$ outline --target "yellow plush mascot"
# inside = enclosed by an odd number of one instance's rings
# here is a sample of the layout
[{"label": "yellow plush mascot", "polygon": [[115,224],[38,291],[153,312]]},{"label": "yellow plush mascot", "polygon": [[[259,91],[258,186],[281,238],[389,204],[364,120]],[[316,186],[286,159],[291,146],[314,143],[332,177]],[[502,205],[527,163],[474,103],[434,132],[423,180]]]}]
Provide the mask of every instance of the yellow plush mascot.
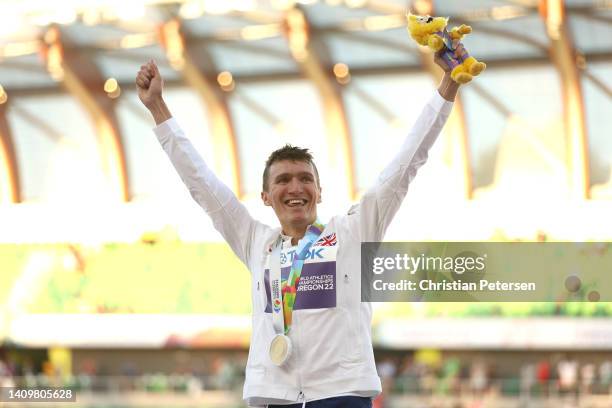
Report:
[{"label": "yellow plush mascot", "polygon": [[474,57],[470,56],[467,50],[460,41],[465,34],[469,34],[472,30],[470,26],[463,24],[448,31],[446,28],[448,23],[448,19],[441,17],[421,16],[408,14],[408,32],[415,41],[421,45],[427,46],[436,52],[441,51],[440,55],[446,63],[451,69],[451,78],[458,83],[464,84],[472,80],[473,77],[478,75],[487,68],[485,63],[477,61]]}]

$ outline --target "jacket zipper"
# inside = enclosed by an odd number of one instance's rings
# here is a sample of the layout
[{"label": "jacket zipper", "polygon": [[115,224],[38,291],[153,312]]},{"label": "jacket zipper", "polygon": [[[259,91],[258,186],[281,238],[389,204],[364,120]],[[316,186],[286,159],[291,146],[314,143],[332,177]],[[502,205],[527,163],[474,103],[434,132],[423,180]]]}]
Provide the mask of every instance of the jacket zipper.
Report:
[{"label": "jacket zipper", "polygon": [[306,402],[304,394],[302,390],[302,385],[301,366],[300,362],[299,331],[299,319],[295,313],[293,315],[293,325],[292,329],[295,330],[295,348],[294,350],[296,362],[297,383],[299,392],[298,397],[298,401],[303,401],[303,408]]}]

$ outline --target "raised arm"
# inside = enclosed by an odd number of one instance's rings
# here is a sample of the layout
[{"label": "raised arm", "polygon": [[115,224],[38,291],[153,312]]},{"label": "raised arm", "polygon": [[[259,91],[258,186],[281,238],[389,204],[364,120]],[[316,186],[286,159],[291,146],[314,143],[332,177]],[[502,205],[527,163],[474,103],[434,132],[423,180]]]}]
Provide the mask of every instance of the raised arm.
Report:
[{"label": "raised arm", "polygon": [[243,205],[226,185],[222,183],[208,166],[192,144],[171,114],[162,97],[163,85],[163,79],[154,61],[150,61],[142,66],[136,77],[136,84],[140,100],[150,112],[157,125],[154,131],[159,141],[185,185],[194,199],[207,213],[211,218],[215,227],[222,235],[239,258],[248,265],[250,255],[251,239],[257,228],[266,228],[261,224],[254,220]]},{"label": "raised arm", "polygon": [[393,217],[399,208],[407,192],[409,184],[415,176],[418,170],[427,160],[429,150],[437,138],[450,114],[453,102],[460,86],[450,78],[450,70],[437,53],[434,60],[444,71],[444,75],[437,92],[429,101],[419,116],[403,143],[399,151],[393,159],[380,174],[375,184],[365,193],[360,202],[352,211],[359,221],[361,241],[380,241]]}]

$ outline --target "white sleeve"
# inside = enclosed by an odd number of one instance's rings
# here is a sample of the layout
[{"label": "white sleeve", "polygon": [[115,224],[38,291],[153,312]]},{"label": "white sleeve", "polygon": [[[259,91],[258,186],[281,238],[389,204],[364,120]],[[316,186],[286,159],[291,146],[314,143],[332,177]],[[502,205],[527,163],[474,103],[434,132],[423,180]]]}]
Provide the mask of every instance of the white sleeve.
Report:
[{"label": "white sleeve", "polygon": [[153,129],[163,149],[170,159],[174,167],[194,199],[206,212],[211,218],[215,227],[222,235],[237,256],[248,266],[252,239],[260,223],[252,218],[248,211],[231,190],[222,182],[218,178],[208,166],[173,117]]},{"label": "white sleeve", "polygon": [[440,133],[451,111],[453,103],[445,100],[436,91],[434,95],[426,105],[407,136],[400,150],[395,157],[380,174],[376,182],[364,195],[358,204],[350,210],[349,215],[358,216],[360,227],[360,238],[362,242],[382,240],[385,232],[393,217],[399,208],[408,190],[408,186],[415,176],[418,170],[426,161],[428,157],[428,152]]}]

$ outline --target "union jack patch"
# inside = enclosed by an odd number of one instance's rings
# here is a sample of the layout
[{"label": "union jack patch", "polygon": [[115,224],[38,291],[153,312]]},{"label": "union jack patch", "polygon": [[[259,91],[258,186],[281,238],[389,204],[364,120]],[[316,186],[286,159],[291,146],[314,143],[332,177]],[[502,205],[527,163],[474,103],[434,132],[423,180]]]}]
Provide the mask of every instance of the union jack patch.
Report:
[{"label": "union jack patch", "polygon": [[313,244],[313,246],[334,246],[337,244],[336,233],[334,233],[323,237]]}]

